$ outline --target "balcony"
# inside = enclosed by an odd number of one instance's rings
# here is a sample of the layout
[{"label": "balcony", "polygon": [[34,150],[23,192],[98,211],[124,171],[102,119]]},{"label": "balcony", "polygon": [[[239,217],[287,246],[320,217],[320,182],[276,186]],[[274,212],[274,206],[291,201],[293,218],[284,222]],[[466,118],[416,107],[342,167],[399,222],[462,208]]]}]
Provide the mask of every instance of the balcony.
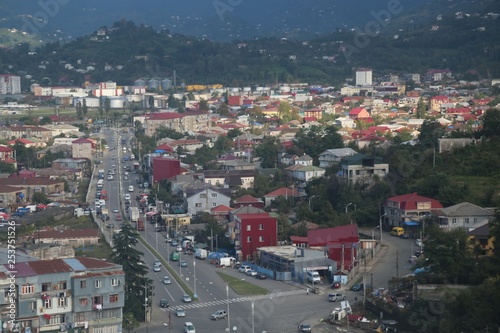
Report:
[{"label": "balcony", "polygon": [[103,305],[101,304],[93,304],[92,309],[96,311],[102,311],[103,309]]}]

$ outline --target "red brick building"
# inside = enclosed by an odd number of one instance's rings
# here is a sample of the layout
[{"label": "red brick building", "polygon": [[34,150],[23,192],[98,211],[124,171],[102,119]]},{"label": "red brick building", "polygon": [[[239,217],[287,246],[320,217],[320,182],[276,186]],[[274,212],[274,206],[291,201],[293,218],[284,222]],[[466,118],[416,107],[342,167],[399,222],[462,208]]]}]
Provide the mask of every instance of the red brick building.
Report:
[{"label": "red brick building", "polygon": [[238,260],[243,261],[249,261],[255,259],[257,252],[257,248],[268,246],[277,246],[278,223],[276,218],[272,217],[267,212],[257,213],[248,213],[241,212],[234,216],[235,228],[235,247]]}]

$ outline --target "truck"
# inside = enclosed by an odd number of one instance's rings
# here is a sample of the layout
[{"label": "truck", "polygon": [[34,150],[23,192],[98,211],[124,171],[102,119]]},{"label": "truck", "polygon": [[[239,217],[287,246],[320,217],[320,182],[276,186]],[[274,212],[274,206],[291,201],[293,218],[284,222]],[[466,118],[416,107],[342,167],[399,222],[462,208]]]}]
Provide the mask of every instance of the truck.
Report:
[{"label": "truck", "polygon": [[145,229],[144,222],[143,220],[139,218],[138,220],[137,218],[137,230],[140,231],[144,231]]},{"label": "truck", "polygon": [[196,249],[195,254],[194,254],[196,259],[197,258],[203,260],[207,258],[207,250],[203,249]]},{"label": "truck", "polygon": [[109,220],[109,216],[108,209],[104,208],[105,209],[101,209],[101,218],[104,222],[105,221]]},{"label": "truck", "polygon": [[12,213],[12,217],[21,217],[30,213],[32,211],[29,208],[21,207],[13,214]]},{"label": "truck", "polygon": [[234,266],[234,264],[236,260],[234,257],[220,257],[222,258],[218,258],[218,263],[219,267],[230,267]]},{"label": "truck", "polygon": [[178,252],[174,251],[172,252],[171,252],[170,256],[170,260],[173,261],[179,261],[180,257],[180,254]]},{"label": "truck", "polygon": [[138,220],[140,215],[138,207],[129,207],[129,217],[132,223],[133,222],[137,222]]},{"label": "truck", "polygon": [[102,189],[103,187],[104,181],[103,179],[99,179],[97,183],[97,189]]},{"label": "truck", "polygon": [[98,172],[98,179],[104,179],[105,170],[103,169],[99,169]]},{"label": "truck", "polygon": [[101,190],[101,195],[100,199],[105,200],[107,200],[108,196],[107,191],[105,190]]},{"label": "truck", "polygon": [[78,218],[79,218],[79,217],[84,215],[84,209],[79,207],[80,208],[75,208],[74,211],[74,216]]}]

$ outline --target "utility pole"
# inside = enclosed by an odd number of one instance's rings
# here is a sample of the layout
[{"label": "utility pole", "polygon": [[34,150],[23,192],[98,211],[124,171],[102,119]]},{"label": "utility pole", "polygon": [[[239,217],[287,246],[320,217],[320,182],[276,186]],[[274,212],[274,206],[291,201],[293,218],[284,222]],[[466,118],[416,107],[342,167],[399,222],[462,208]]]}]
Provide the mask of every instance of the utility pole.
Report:
[{"label": "utility pole", "polygon": [[366,300],[366,288],[367,290],[366,279],[367,270],[366,263],[366,250],[363,250],[364,264],[363,282],[363,308],[365,308]]},{"label": "utility pole", "polygon": [[396,278],[399,278],[399,251],[397,251],[396,254],[396,271],[397,275]]}]

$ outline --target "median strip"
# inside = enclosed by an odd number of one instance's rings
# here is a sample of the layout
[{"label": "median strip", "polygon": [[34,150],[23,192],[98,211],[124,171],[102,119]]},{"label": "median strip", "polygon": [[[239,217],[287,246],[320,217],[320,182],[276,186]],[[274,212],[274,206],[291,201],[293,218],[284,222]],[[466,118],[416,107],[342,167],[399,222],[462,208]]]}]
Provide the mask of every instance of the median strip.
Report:
[{"label": "median strip", "polygon": [[266,295],[269,291],[266,289],[246,281],[244,279],[236,278],[230,275],[220,272],[215,272],[239,295]]}]

